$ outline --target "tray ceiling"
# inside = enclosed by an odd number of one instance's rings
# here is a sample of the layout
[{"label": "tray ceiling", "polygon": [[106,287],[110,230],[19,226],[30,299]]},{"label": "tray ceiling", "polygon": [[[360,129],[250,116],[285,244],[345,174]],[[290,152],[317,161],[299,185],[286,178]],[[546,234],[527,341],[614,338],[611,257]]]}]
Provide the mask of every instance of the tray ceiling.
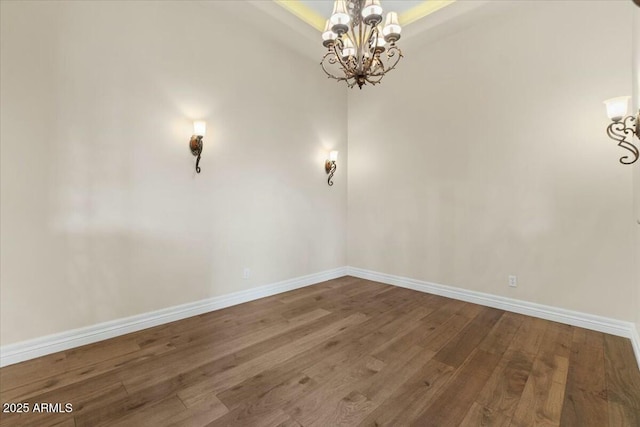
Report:
[{"label": "tray ceiling", "polygon": [[[304,22],[310,25],[318,31],[323,31],[325,22],[331,14],[333,6],[333,0],[273,0],[278,4]],[[453,3],[456,0],[381,0],[382,7],[387,11],[394,11],[398,12],[400,24],[405,26],[414,22],[436,11]]]}]

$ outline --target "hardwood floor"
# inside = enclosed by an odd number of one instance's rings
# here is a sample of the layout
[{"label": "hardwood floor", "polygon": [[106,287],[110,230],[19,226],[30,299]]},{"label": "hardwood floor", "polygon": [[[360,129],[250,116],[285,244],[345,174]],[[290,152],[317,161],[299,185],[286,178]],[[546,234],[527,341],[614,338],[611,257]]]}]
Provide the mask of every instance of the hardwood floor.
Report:
[{"label": "hardwood floor", "polygon": [[335,426],[339,425],[496,426],[562,425],[567,426],[640,426],[640,376],[629,340],[574,327],[350,277],[335,280],[44,357],[0,369],[0,402],[15,402],[72,404],[72,413],[1,413],[0,425],[113,426]]}]

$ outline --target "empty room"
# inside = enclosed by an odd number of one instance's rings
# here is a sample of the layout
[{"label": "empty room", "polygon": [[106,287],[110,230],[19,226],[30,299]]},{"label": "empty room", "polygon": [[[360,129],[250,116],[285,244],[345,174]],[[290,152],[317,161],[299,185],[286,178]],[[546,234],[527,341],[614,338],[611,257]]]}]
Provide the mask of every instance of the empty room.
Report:
[{"label": "empty room", "polygon": [[501,426],[640,427],[640,0],[0,0],[0,426],[289,426]]}]

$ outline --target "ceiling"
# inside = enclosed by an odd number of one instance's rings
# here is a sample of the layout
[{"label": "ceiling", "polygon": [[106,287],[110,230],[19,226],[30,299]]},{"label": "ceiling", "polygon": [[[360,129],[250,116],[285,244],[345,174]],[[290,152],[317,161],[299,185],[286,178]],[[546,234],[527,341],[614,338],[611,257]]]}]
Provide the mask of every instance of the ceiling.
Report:
[{"label": "ceiling", "polygon": [[[292,14],[318,31],[323,31],[326,19],[331,15],[333,7],[333,0],[273,0]],[[398,13],[401,26],[405,26],[414,22],[436,11],[452,4],[456,0],[381,0],[381,5],[385,11],[394,11]]]},{"label": "ceiling", "polygon": [[[322,44],[321,35],[325,22],[332,10],[333,0],[245,0],[243,1],[228,1],[202,2],[203,6],[222,7],[242,17],[248,25],[262,30],[284,45],[317,62],[327,50]],[[403,26],[402,37],[403,46],[408,47],[407,42],[424,43],[434,41],[453,33],[462,30],[487,17],[516,6],[522,2],[513,1],[479,0],[466,1],[444,0],[380,0],[384,10],[399,12],[399,19]]]}]

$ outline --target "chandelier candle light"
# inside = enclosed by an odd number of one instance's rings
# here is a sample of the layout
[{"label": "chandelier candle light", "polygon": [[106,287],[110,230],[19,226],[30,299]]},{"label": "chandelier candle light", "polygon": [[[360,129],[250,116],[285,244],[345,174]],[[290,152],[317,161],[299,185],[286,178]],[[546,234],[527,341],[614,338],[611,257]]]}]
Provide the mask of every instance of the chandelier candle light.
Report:
[{"label": "chandelier candle light", "polygon": [[401,50],[395,45],[401,35],[401,29],[396,12],[387,12],[383,27],[381,24],[383,11],[379,0],[335,0],[333,14],[326,22],[325,29],[322,34],[323,44],[329,51],[322,57],[321,66],[328,77],[341,81],[345,81],[350,89],[357,84],[360,89],[367,83],[374,85],[380,82],[386,73],[395,68],[399,61],[403,56]]}]

